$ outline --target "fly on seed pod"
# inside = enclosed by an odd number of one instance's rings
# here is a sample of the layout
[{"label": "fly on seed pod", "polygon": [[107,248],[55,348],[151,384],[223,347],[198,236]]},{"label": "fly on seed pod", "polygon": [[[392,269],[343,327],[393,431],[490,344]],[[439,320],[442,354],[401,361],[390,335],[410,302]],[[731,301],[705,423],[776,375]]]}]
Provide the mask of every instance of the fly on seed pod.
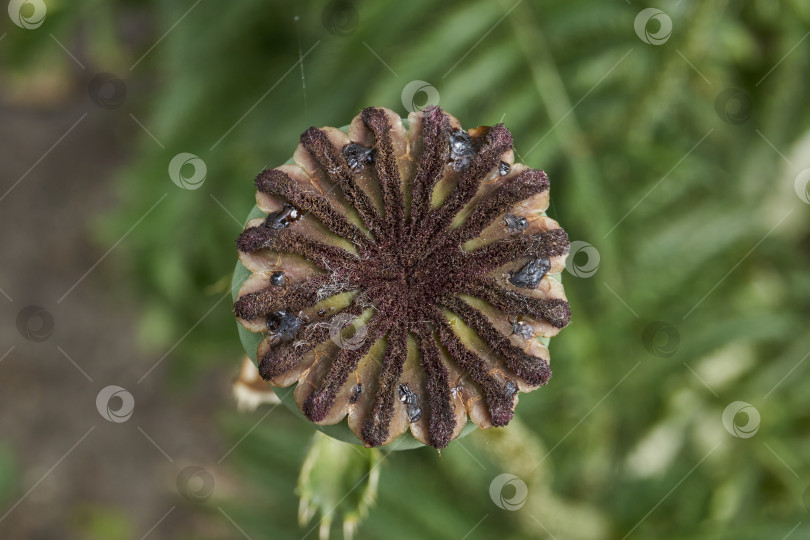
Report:
[{"label": "fly on seed pod", "polygon": [[551,374],[548,341],[570,322],[570,310],[559,278],[570,246],[565,231],[544,213],[549,206],[549,179],[545,173],[514,162],[512,134],[501,124],[464,130],[457,119],[435,106],[410,114],[406,123],[390,109],[366,108],[345,129],[311,127],[303,133],[291,163],[261,172],[255,180],[257,205],[237,241],[239,260],[234,277],[235,311],[247,353],[255,360],[262,378],[275,388],[296,385],[293,392],[279,391],[285,403],[333,437],[374,447],[408,448],[425,444],[440,449],[473,427],[505,426],[513,416],[519,392],[529,392],[547,383]]}]

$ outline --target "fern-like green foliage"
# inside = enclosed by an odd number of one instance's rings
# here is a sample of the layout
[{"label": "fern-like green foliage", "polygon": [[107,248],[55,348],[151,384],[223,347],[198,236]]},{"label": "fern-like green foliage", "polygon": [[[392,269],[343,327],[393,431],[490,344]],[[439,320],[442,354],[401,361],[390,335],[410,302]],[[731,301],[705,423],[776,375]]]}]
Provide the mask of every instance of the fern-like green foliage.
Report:
[{"label": "fern-like green foliage", "polygon": [[[201,374],[228,361],[237,367],[240,345],[226,296],[236,253],[233,243],[253,202],[253,176],[290,158],[300,133],[311,125],[344,126],[363,106],[388,106],[405,115],[401,93],[409,81],[426,80],[439,91],[441,105],[469,127],[503,121],[514,134],[518,159],[549,172],[553,205],[550,211],[574,239],[593,245],[601,259],[593,277],[563,276],[573,313],[572,323],[552,344],[554,377],[548,387],[521,398],[516,425],[495,434],[479,432],[452,444],[440,457],[428,449],[390,454],[382,466],[378,502],[357,532],[361,538],[610,538],[725,538],[746,539],[781,538],[796,526],[792,538],[810,537],[810,520],[801,498],[809,483],[810,397],[807,384],[810,302],[808,209],[792,189],[797,173],[810,166],[809,126],[810,8],[805,0],[609,1],[477,0],[343,3],[345,18],[329,18],[336,3],[244,0],[224,3],[202,0],[132,71],[149,86],[130,92],[142,119],[166,150],[144,134],[133,141],[139,157],[120,177],[120,205],[106,218],[108,242],[114,241],[167,192],[168,196],[128,241],[129,278],[143,314],[140,332],[149,349],[163,352],[195,324],[199,324],[166,361],[178,384],[194,385]],[[294,488],[311,429],[279,408],[241,443],[230,459],[252,496],[218,501],[252,537],[300,537]],[[193,2],[135,2],[110,8],[110,15],[140,11],[152,17],[153,33],[136,51],[98,53],[121,74],[184,15]],[[169,159],[183,151],[203,158],[209,171],[203,188],[193,191],[178,190],[166,175]],[[495,506],[488,492],[491,480],[503,472],[518,474],[529,486],[528,505],[514,513]],[[756,436],[736,439],[722,426],[721,413],[733,401],[751,402],[762,416]],[[672,21],[672,35],[661,45],[646,44],[634,31],[634,18],[646,7],[661,8]],[[653,320],[670,324],[678,342],[674,354],[650,354],[656,345],[643,337]],[[219,423],[227,437],[238,441],[264,413],[245,416],[225,411]],[[726,89],[739,89],[734,100],[724,99]],[[83,1],[89,14],[102,3]],[[585,262],[582,254],[571,254],[574,266]],[[223,517],[208,507],[212,521]]]}]

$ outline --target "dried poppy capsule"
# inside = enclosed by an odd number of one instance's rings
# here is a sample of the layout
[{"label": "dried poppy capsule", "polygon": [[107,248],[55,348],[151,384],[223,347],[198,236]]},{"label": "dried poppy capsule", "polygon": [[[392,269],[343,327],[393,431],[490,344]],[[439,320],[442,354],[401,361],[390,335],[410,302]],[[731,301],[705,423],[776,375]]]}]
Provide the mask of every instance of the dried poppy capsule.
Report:
[{"label": "dried poppy capsule", "polygon": [[233,309],[243,328],[255,334],[245,344],[255,351],[260,375],[273,386],[286,387],[297,383],[293,395],[299,411],[325,431],[346,441],[345,425],[367,446],[396,445],[410,432],[418,442],[441,449],[464,431],[468,416],[479,427],[505,426],[513,416],[518,394],[545,385],[550,376],[548,340],[569,323],[570,312],[559,277],[569,248],[567,234],[545,212],[549,203],[549,181],[545,173],[514,162],[511,133],[501,124],[464,131],[456,119],[435,106],[410,115],[406,126],[396,112],[381,108],[365,108],[346,130],[309,128],[302,135],[292,163],[261,172],[256,179],[257,209],[237,241],[240,260],[234,280],[240,289]]}]

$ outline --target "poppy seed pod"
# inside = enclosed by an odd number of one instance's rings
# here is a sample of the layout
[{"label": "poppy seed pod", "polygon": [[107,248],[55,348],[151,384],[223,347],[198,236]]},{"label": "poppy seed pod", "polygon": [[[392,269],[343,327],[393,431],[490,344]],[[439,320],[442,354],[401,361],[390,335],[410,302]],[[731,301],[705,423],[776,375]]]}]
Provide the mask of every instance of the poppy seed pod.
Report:
[{"label": "poppy seed pod", "polygon": [[391,109],[367,108],[346,129],[310,128],[302,134],[292,162],[260,173],[256,179],[257,209],[236,242],[240,260],[234,280],[239,289],[233,310],[242,328],[248,354],[254,355],[262,378],[278,388],[296,384],[292,397],[303,415],[332,435],[343,424],[366,446],[396,445],[409,432],[418,442],[441,449],[464,431],[468,417],[478,427],[505,426],[513,416],[518,394],[546,385],[550,376],[548,340],[569,323],[570,311],[559,277],[570,245],[566,233],[545,212],[549,203],[549,180],[545,173],[514,162],[512,134],[501,124],[463,131],[459,121],[435,106],[410,114],[406,125]]}]

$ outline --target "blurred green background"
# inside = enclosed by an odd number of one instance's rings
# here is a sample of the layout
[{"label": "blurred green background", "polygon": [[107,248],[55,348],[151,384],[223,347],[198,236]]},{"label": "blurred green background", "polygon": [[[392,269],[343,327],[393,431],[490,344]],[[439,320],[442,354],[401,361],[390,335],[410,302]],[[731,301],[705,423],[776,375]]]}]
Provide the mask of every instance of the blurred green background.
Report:
[{"label": "blurred green background", "polygon": [[[123,357],[109,354],[91,323],[75,340],[86,347],[85,365],[128,366],[129,384],[110,379],[134,392],[139,410],[153,410],[153,426],[138,420],[168,461],[129,423],[113,427],[131,432],[142,460],[110,447],[77,474],[80,483],[56,491],[47,518],[37,519],[36,482],[89,425],[44,441],[60,451],[39,464],[30,452],[44,442],[12,434],[32,429],[47,431],[60,417],[24,424],[11,399],[2,400],[5,427],[0,449],[0,532],[3,538],[290,538],[317,537],[318,519],[299,527],[296,479],[314,430],[282,407],[238,414],[228,390],[243,355],[227,295],[241,220],[254,204],[252,178],[262,169],[286,162],[307,126],[343,126],[366,105],[387,106],[404,115],[431,97],[468,127],[504,122],[514,135],[518,160],[548,172],[552,183],[552,215],[580,246],[563,278],[572,307],[572,323],[551,344],[554,376],[547,388],[521,397],[515,422],[503,430],[473,433],[438,454],[429,448],[391,454],[381,464],[378,500],[357,530],[358,538],[761,539],[810,538],[810,386],[806,381],[810,340],[810,204],[810,84],[810,4],[803,0],[663,0],[657,3],[618,0],[379,2],[45,0],[47,15],[37,28],[26,29],[0,16],[0,95],[4,145],[31,140],[11,120],[67,113],[21,162],[4,153],[0,214],[8,211],[41,170],[17,188],[16,180],[86,110],[89,116],[78,129],[97,133],[87,144],[53,158],[65,172],[82,164],[86,182],[59,197],[90,202],[53,227],[78,227],[87,258],[65,272],[76,278],[113,246],[109,256],[78,290],[94,305],[86,320],[124,312],[131,322],[110,332],[133,342]],[[208,168],[204,184],[194,191],[176,188],[166,171],[170,160],[181,151],[198,155]],[[174,481],[186,461],[200,464],[216,482],[210,497],[182,497]],[[515,474],[529,489],[524,506],[513,511],[497,506],[489,484],[502,473]],[[26,235],[4,221],[2,287],[14,298],[15,261],[31,251],[5,244]],[[0,368],[0,385],[22,394],[30,380],[10,375],[23,366],[11,356]],[[104,482],[124,482],[131,495],[107,500]],[[411,81],[426,81],[436,94],[403,92]],[[45,221],[33,194],[26,214]],[[24,302],[2,307],[11,322]],[[27,2],[19,13],[32,19],[37,2]],[[191,445],[185,432],[204,433],[204,440]],[[116,438],[102,425],[92,437]],[[59,175],[41,179],[45,194]],[[95,392],[84,395],[92,418]],[[338,509],[331,535],[341,537]],[[116,461],[114,476],[105,472],[107,460]]]}]

